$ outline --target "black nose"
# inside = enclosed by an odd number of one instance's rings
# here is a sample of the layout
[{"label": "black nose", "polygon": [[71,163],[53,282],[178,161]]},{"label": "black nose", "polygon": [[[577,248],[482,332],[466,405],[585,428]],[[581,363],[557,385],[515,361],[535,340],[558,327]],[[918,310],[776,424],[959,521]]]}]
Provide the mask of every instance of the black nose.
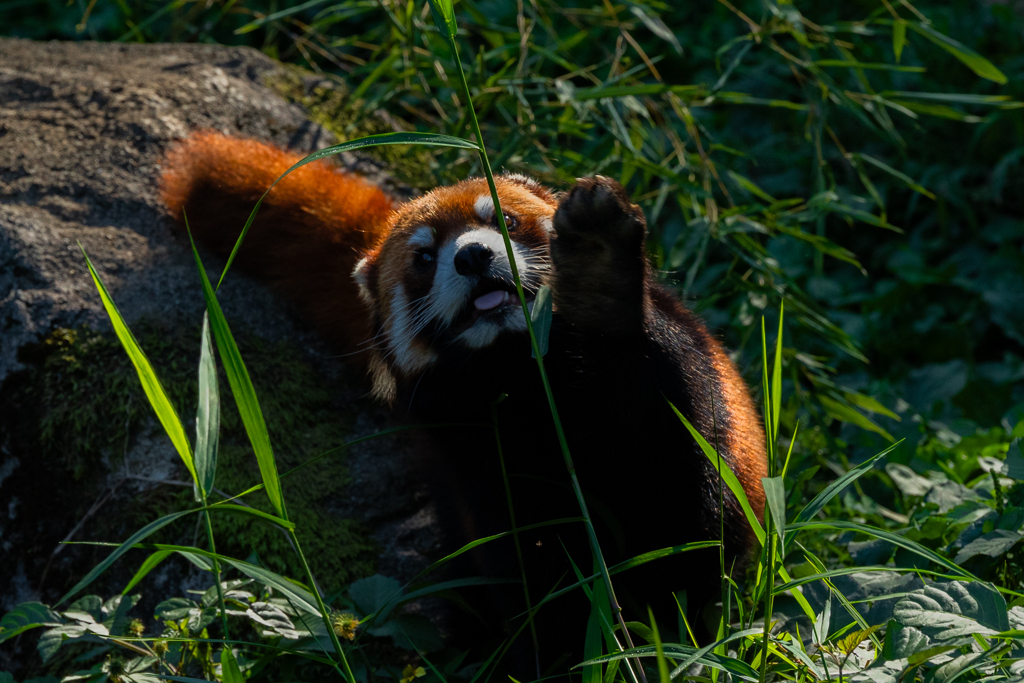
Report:
[{"label": "black nose", "polygon": [[483,275],[488,268],[493,257],[493,251],[487,246],[480,244],[471,244],[460,249],[454,257],[455,270],[462,276],[474,275]]}]

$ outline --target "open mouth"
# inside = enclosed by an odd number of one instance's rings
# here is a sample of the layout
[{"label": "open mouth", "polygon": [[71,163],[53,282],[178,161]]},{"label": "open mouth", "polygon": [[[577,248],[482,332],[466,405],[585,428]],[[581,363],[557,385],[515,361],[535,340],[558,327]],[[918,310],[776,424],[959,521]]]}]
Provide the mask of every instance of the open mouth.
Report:
[{"label": "open mouth", "polygon": [[[501,280],[491,279],[485,279],[480,281],[471,293],[468,302],[454,327],[456,335],[469,328],[481,319],[496,319],[504,315],[508,312],[520,308],[520,304],[517,293],[513,284]],[[523,289],[528,303],[534,299],[534,292]]]}]

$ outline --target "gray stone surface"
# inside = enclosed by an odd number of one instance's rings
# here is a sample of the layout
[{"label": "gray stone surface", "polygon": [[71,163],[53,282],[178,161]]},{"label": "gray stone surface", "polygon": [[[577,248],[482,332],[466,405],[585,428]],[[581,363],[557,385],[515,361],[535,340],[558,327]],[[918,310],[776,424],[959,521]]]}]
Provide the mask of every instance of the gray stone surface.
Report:
[{"label": "gray stone surface", "polygon": [[[19,368],[18,349],[39,340],[55,327],[76,327],[86,323],[98,329],[110,329],[77,243],[86,249],[129,324],[143,316],[198,323],[204,306],[195,267],[185,242],[174,234],[155,190],[161,156],[170,144],[195,130],[208,129],[270,141],[304,153],[333,143],[332,135],[308,120],[301,107],[287,102],[265,86],[266,79],[285,68],[252,49],[190,45],[127,45],[84,43],[42,43],[0,39],[0,382]],[[421,486],[410,477],[408,435],[399,435],[354,446],[347,458],[353,478],[350,495],[336,504],[337,512],[367,522],[381,547],[379,572],[406,579],[424,567],[437,542],[436,523]],[[349,394],[339,399],[357,415],[353,437],[370,434],[392,425],[388,414],[370,403],[357,372],[329,356],[313,333],[291,315],[288,304],[236,271],[221,289],[220,299],[232,325],[254,331],[268,341],[286,340],[299,346],[323,372],[351,378]],[[135,474],[164,477],[174,457],[168,444],[139,439],[127,457]],[[402,192],[373,160],[347,155],[340,160],[397,193]],[[32,596],[33,577],[20,572],[14,592],[1,591],[0,603]],[[8,453],[0,443],[0,472],[5,477],[17,469],[21,454]],[[0,498],[7,500],[17,492],[5,491],[0,478]],[[221,265],[212,257],[206,257],[211,271]]]}]

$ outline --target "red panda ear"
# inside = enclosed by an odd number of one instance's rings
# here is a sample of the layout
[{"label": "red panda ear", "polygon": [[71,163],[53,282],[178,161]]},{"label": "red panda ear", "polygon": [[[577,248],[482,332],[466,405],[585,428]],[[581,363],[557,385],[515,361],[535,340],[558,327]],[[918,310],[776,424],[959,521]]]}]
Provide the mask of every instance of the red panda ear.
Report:
[{"label": "red panda ear", "polygon": [[361,297],[367,305],[373,306],[376,298],[374,292],[376,286],[377,274],[377,264],[375,259],[371,260],[371,256],[366,256],[357,263],[353,271],[353,277],[357,284],[359,291]]},{"label": "red panda ear", "polygon": [[498,178],[507,182],[514,183],[523,187],[545,202],[554,206],[558,203],[555,195],[547,188],[537,181],[523,174],[505,171]]}]

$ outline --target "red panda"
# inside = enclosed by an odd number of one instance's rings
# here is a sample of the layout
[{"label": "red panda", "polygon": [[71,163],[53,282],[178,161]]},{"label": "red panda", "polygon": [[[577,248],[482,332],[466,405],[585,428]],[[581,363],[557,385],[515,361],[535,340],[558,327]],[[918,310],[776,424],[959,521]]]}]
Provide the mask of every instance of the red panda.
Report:
[{"label": "red panda", "polygon": [[[512,527],[490,411],[496,403],[497,425],[518,526],[580,516],[526,334],[526,326],[486,180],[475,177],[398,205],[366,181],[317,161],[292,173],[269,193],[239,253],[237,264],[273,282],[302,306],[329,341],[366,359],[376,397],[419,422],[484,424],[487,428],[427,429],[431,452],[424,470],[451,548]],[[719,537],[719,478],[668,404],[676,406],[721,453],[742,484],[755,512],[763,509],[766,461],[763,429],[744,382],[720,345],[670,291],[658,283],[645,254],[646,218],[617,182],[604,177],[581,179],[566,193],[555,193],[523,175],[505,173],[495,180],[524,290],[531,303],[541,285],[551,286],[554,310],[545,364],[571,453],[609,565],[659,548]],[[249,211],[266,188],[300,157],[261,143],[198,133],[169,152],[162,169],[162,198],[177,221],[186,210],[193,234],[215,252],[229,252]],[[690,588],[691,602],[709,602],[718,576],[718,551],[677,554],[621,573],[614,581],[633,619],[645,615],[647,603],[671,603],[670,592]],[[537,528],[523,534],[524,563],[533,600],[575,580],[567,554],[585,574],[592,568],[585,532],[579,523]],[[725,489],[725,551],[729,566],[741,566],[757,543],[736,499]],[[567,623],[572,610],[557,602],[539,612],[540,641],[559,647],[583,632],[582,623]],[[479,553],[476,569],[490,576],[518,576],[515,556],[507,550]],[[502,618],[522,613],[521,592],[497,598]]]}]

